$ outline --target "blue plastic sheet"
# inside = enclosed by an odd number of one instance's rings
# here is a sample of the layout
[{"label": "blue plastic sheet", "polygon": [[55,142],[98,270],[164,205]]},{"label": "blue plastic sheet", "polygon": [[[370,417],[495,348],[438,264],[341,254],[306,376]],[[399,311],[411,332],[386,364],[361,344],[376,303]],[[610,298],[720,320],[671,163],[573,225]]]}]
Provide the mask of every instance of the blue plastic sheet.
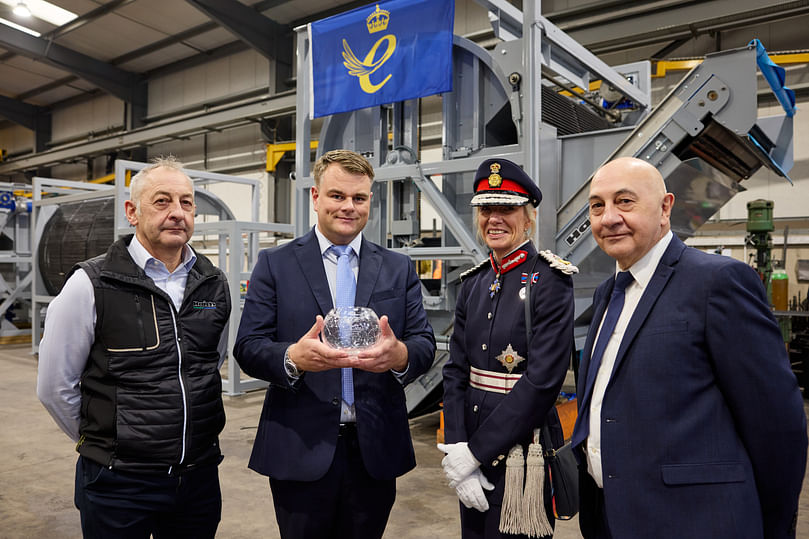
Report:
[{"label": "blue plastic sheet", "polygon": [[769,84],[774,94],[785,111],[786,115],[790,117],[794,116],[796,109],[795,105],[796,101],[794,91],[784,85],[785,81],[785,70],[773,62],[768,55],[766,50],[761,42],[757,39],[753,39],[748,46],[756,46],[757,63],[761,72]]}]

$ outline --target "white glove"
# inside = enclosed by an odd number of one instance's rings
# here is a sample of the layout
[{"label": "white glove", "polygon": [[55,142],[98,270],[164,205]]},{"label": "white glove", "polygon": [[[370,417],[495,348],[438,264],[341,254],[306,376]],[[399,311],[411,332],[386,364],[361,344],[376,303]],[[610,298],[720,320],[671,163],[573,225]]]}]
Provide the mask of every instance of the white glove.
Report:
[{"label": "white glove", "polygon": [[457,496],[466,508],[473,508],[481,512],[485,512],[489,509],[489,505],[483,489],[490,490],[494,490],[494,485],[487,480],[480,470],[476,470],[470,475],[461,481],[456,488]]},{"label": "white glove", "polygon": [[460,442],[452,444],[437,444],[438,449],[446,453],[442,461],[442,465],[450,487],[456,488],[460,482],[469,476],[473,472],[478,469],[481,463],[477,460],[468,448],[467,442]]}]

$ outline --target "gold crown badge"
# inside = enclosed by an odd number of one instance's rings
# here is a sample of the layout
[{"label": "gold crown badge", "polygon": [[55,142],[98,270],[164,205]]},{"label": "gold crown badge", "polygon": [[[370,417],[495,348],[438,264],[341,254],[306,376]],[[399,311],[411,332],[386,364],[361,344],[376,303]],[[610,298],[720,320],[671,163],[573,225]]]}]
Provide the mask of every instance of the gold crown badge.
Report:
[{"label": "gold crown badge", "polygon": [[502,183],[502,177],[498,174],[502,166],[498,163],[492,163],[490,166],[490,174],[488,178],[488,183],[490,187],[495,188],[499,187]]},{"label": "gold crown badge", "polygon": [[369,33],[373,33],[386,30],[390,19],[390,13],[385,10],[381,10],[377,4],[375,10],[366,18],[366,22]]}]

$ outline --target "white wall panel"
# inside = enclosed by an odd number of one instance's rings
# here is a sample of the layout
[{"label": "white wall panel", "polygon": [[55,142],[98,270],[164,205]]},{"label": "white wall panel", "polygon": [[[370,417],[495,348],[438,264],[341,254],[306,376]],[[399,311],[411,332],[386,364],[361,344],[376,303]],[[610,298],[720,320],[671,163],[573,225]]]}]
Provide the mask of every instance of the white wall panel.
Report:
[{"label": "white wall panel", "polygon": [[[773,216],[775,219],[784,218],[809,217],[809,144],[809,114],[802,113],[801,109],[806,109],[809,101],[804,101],[799,107],[795,120],[793,144],[795,165],[789,173],[795,184],[791,186],[788,181],[765,168],[760,169],[754,176],[742,183],[748,190],[738,194],[719,210],[718,216],[720,220],[747,219],[747,201],[759,199],[774,200]],[[778,106],[759,108],[759,116],[773,115],[784,111]]]},{"label": "white wall panel", "polygon": [[269,62],[262,56],[252,50],[248,50],[198,66],[152,80],[149,85],[149,115],[157,115],[188,106],[201,105],[218,98],[256,89],[267,88],[269,78]]},{"label": "white wall panel", "polygon": [[124,103],[120,100],[108,95],[103,95],[88,101],[58,109],[53,112],[52,139],[57,141],[76,136],[83,136],[90,132],[102,132],[110,128],[123,125],[124,119]]},{"label": "white wall panel", "polygon": [[18,125],[13,125],[4,129],[0,129],[0,148],[5,149],[10,154],[23,151],[31,151],[34,146],[34,132]]}]

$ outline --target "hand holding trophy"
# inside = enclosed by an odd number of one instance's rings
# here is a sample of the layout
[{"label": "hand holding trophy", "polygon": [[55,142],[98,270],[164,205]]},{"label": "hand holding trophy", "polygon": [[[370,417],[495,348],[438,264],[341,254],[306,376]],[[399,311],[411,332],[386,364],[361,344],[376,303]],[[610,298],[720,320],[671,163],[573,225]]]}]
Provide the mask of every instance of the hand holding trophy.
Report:
[{"label": "hand holding trophy", "polygon": [[374,346],[379,340],[381,333],[378,317],[372,309],[365,307],[353,307],[333,308],[327,315],[324,321],[323,336],[327,344],[334,348],[348,351],[351,355],[356,356],[358,351]]}]

